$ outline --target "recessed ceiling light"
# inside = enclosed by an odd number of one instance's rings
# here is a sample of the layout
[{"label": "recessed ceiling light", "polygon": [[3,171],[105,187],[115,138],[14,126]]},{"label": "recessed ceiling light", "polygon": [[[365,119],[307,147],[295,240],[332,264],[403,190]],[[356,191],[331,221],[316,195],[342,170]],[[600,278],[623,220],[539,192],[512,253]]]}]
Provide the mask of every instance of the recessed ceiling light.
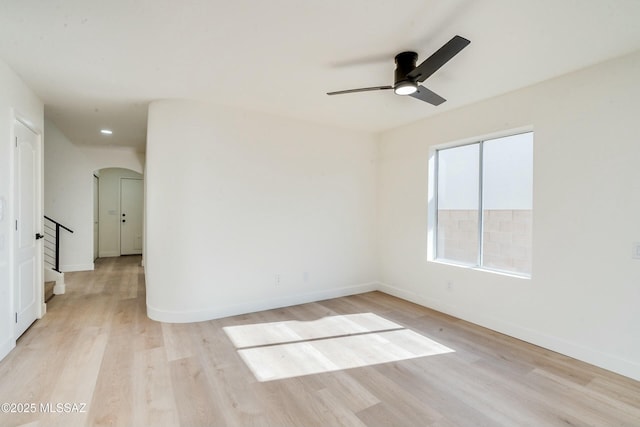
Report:
[{"label": "recessed ceiling light", "polygon": [[107,135],[111,135],[113,133],[112,130],[106,129],[102,129],[99,131],[103,134]]}]

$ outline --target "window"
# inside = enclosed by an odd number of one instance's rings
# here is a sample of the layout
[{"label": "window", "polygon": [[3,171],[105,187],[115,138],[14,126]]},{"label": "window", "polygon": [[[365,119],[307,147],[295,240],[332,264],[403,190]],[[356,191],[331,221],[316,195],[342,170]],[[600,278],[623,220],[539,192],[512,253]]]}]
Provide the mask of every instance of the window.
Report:
[{"label": "window", "polygon": [[435,259],[451,263],[530,276],[531,272],[532,198],[533,162],[533,133],[529,132],[448,148],[439,149],[435,153]]}]

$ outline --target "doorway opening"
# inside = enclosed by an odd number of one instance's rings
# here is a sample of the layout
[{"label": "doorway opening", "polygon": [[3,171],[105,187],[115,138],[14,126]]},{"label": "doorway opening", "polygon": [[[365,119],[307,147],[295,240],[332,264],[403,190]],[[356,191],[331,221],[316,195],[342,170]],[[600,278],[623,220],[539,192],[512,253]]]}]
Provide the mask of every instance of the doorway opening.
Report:
[{"label": "doorway opening", "polygon": [[104,168],[94,172],[94,258],[115,257],[125,255],[137,255],[142,254],[143,234],[143,212],[144,186],[143,175],[132,170],[121,168]]}]

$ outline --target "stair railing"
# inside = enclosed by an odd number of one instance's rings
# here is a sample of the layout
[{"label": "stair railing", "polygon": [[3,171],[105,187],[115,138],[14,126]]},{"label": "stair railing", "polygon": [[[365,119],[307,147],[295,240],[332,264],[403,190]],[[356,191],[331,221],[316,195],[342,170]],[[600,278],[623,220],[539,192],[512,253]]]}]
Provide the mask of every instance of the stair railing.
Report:
[{"label": "stair railing", "polygon": [[44,232],[44,237],[45,241],[44,246],[44,262],[52,267],[53,270],[60,272],[60,230],[61,228],[71,233],[75,233],[71,229],[50,218],[45,215]]}]

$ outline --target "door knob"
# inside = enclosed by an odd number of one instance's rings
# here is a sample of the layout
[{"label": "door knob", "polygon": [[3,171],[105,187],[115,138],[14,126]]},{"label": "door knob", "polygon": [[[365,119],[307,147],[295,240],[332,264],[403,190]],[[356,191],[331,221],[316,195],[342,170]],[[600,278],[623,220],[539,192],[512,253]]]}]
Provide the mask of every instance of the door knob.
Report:
[{"label": "door knob", "polygon": [[41,233],[36,233],[35,237],[37,241],[38,240],[44,238],[44,235],[40,234]]}]

